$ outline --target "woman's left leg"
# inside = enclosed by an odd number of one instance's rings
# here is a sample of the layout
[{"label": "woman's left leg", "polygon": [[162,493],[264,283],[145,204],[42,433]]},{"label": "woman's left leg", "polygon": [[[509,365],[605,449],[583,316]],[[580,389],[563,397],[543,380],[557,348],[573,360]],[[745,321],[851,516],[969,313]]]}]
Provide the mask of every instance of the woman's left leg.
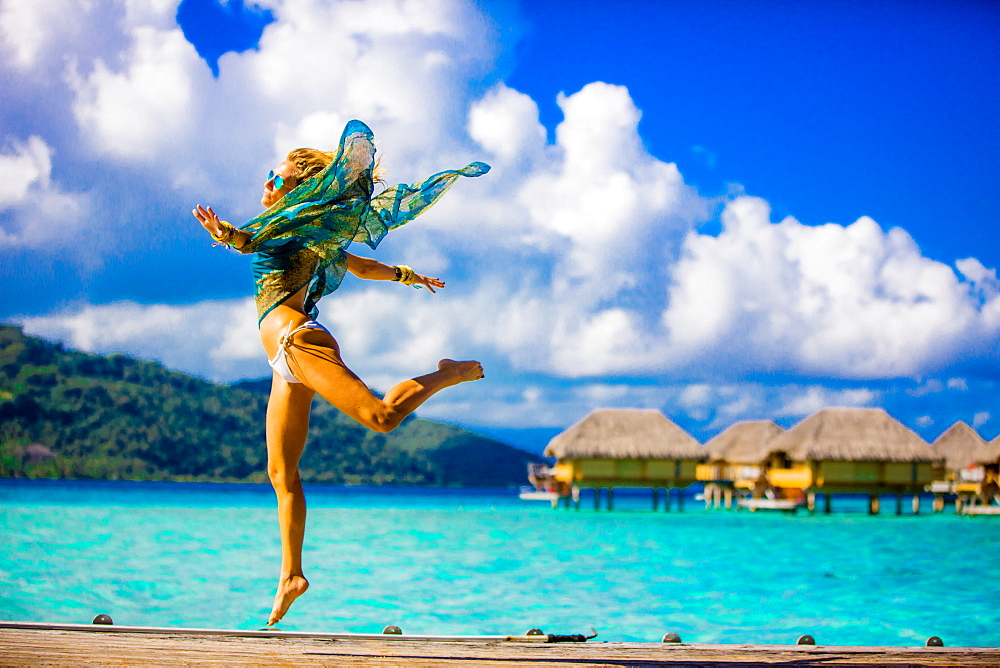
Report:
[{"label": "woman's left leg", "polygon": [[312,329],[295,335],[296,339],[289,346],[288,356],[289,366],[294,376],[348,416],[374,431],[385,433],[392,430],[428,399],[441,390],[459,383],[483,378],[482,366],[476,361],[441,360],[436,371],[398,383],[387,391],[384,398],[377,397],[357,375],[348,368],[341,358],[339,344],[326,330]]},{"label": "woman's left leg", "polygon": [[277,498],[282,554],[279,581],[268,625],[272,625],[282,618],[294,600],[305,592],[309,585],[302,570],[302,550],[306,519],[306,503],[299,474],[298,464],[306,442],[313,391],[301,384],[288,384],[275,373],[267,408],[266,433],[268,460],[268,473]]}]

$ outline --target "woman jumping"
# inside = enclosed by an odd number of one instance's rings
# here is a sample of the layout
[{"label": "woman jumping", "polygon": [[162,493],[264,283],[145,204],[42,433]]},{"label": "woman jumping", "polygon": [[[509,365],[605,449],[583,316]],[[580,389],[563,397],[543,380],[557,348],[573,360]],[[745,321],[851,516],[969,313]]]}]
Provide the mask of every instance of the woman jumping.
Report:
[{"label": "woman jumping", "polygon": [[366,280],[390,280],[434,291],[445,286],[441,280],[417,274],[405,266],[393,267],[345,252],[352,241],[362,241],[374,249],[389,230],[409,222],[437,201],[460,176],[475,177],[488,172],[489,166],[477,161],[460,170],[443,171],[411,186],[400,184],[373,196],[375,150],[372,131],[356,119],[347,124],[335,154],[311,149],[294,149],[267,177],[261,202],[268,209],[239,229],[220,219],[211,207],[198,206],[192,213],[216,241],[254,255],[255,296],[261,340],[273,372],[266,417],[268,473],[277,497],[282,553],[280,576],[268,626],[277,623],[308,587],[301,561],[307,508],[297,467],[306,442],[312,400],[316,393],[362,425],[379,432],[391,431],[433,394],[447,387],[484,377],[479,362],[442,359],[434,372],[396,384],[380,400],[342,361],[338,344],[330,332],[315,320],[318,300],[338,287],[346,271]]}]

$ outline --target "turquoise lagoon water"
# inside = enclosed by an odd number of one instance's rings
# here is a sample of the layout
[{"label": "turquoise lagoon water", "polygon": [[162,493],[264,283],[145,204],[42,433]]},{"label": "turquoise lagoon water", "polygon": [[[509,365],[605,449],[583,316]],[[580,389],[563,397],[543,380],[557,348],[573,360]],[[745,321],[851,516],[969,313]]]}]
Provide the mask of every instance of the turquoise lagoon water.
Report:
[{"label": "turquoise lagoon water", "polygon": [[[304,564],[313,588],[293,606],[281,629],[326,632],[377,632],[390,623],[412,634],[517,634],[536,626],[548,633],[583,633],[595,627],[601,640],[659,641],[665,632],[677,632],[686,642],[791,644],[805,632],[829,645],[920,645],[933,634],[950,646],[1000,646],[1000,603],[992,580],[1000,563],[1000,518],[929,514],[895,516],[895,500],[884,499],[882,516],[867,516],[862,500],[835,500],[833,515],[791,515],[708,510],[689,498],[683,512],[651,512],[649,495],[616,494],[615,511],[597,510],[586,496],[578,512],[519,500],[512,490],[406,489],[313,486],[306,489],[310,505]],[[0,619],[88,624],[96,613],[109,613],[117,624],[252,629],[263,627],[270,605],[280,556],[273,497],[267,485],[0,480]]]}]

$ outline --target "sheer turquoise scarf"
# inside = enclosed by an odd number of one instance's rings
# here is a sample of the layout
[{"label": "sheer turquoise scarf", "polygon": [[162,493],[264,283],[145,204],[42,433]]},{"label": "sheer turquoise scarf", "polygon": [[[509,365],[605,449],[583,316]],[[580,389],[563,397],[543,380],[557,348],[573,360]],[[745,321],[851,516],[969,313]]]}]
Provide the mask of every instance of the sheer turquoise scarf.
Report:
[{"label": "sheer turquoise scarf", "polygon": [[[476,161],[462,169],[442,171],[412,185],[398,184],[373,196],[374,141],[372,131],[362,121],[352,120],[345,126],[334,161],[321,172],[300,184],[274,205],[240,228],[252,233],[251,240],[239,250],[245,253],[255,253],[254,272],[260,320],[269,311],[307,284],[306,313],[315,318],[319,299],[337,289],[346,271],[345,248],[353,241],[364,242],[374,250],[388,231],[411,221],[435,203],[460,176],[476,177],[489,172],[489,165]],[[317,264],[306,281],[276,292],[272,286],[287,283],[274,274],[288,271],[305,256]]]}]

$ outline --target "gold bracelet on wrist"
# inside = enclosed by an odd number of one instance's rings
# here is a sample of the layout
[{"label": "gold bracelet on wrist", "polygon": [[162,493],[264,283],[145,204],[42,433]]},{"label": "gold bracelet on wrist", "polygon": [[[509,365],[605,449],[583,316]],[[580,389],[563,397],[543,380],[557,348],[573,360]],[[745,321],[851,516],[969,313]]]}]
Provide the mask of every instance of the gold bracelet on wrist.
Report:
[{"label": "gold bracelet on wrist", "polygon": [[212,245],[220,245],[230,246],[238,231],[235,227],[226,221],[219,221],[219,224],[222,230],[219,234],[212,234],[212,238],[218,243]]},{"label": "gold bracelet on wrist", "polygon": [[409,286],[413,286],[417,283],[416,274],[410,267],[403,265],[394,266],[396,276],[395,280]]}]

